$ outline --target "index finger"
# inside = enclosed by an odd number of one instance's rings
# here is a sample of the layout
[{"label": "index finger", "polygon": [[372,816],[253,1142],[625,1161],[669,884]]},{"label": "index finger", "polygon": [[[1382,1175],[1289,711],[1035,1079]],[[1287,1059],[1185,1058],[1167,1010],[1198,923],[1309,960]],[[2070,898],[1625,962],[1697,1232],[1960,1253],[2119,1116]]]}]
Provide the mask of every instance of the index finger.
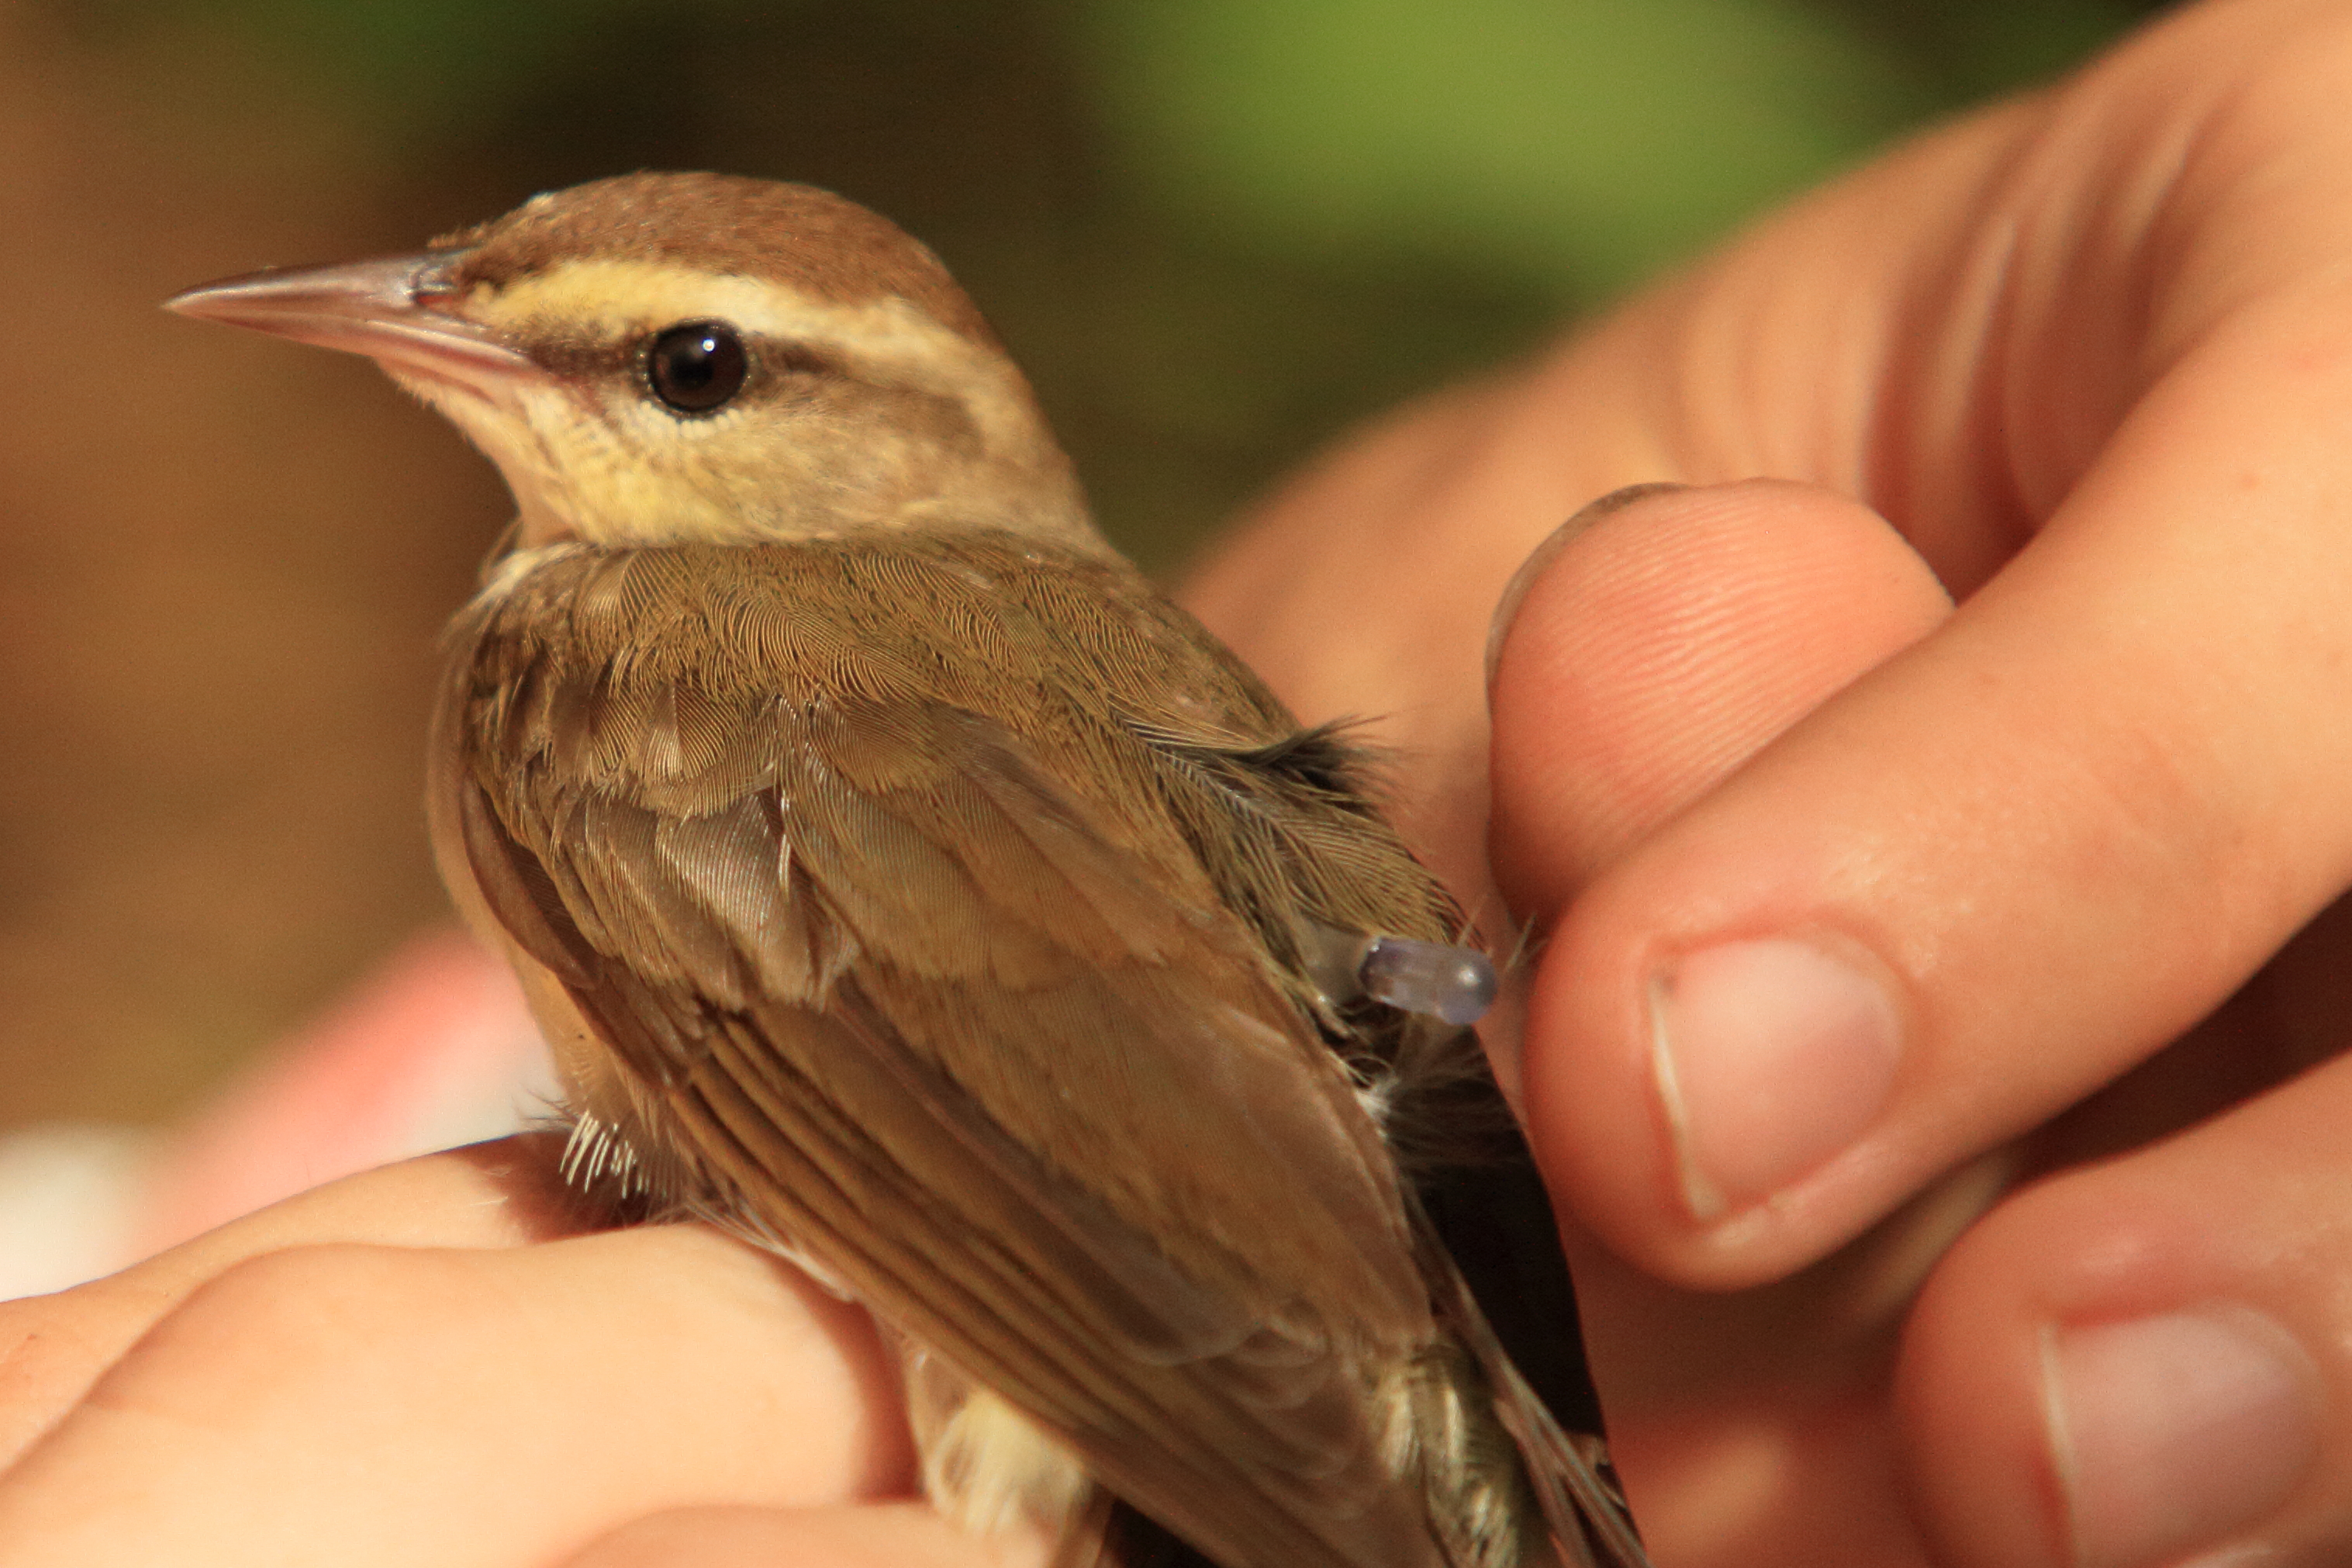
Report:
[{"label": "index finger", "polygon": [[[2343,605],[2352,558],[2352,291],[2333,259],[2352,238],[2352,141],[2321,89],[2352,85],[2352,22],[2340,10],[2278,5],[2195,12],[2048,109],[2042,132],[2021,146],[1984,225],[2012,267],[1999,310],[1982,306],[1883,391],[1992,466],[2021,513],[2050,518],[1937,634],[1853,686],[1594,883],[1561,923],[1532,1001],[1528,1082],[1541,1150],[1612,1242],[1674,1278],[1724,1286],[1777,1276],[1828,1251],[1957,1161],[2039,1122],[2150,1054],[2210,1010],[2352,879],[2352,817],[2341,788],[2352,754],[2340,672],[2352,659]],[[1853,1111],[1843,1125],[1775,1126],[1723,1087],[1772,1077],[1815,1085]],[[2137,204],[2106,227],[2084,223],[2102,200]],[[1958,363],[1975,375],[1958,398],[1932,373]]]}]

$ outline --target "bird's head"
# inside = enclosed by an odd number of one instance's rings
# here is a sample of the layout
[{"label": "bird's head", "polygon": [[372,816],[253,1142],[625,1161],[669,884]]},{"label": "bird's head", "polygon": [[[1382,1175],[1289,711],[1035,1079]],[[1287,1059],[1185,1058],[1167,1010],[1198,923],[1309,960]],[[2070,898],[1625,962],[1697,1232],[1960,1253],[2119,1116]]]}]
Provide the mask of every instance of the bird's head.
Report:
[{"label": "bird's head", "polygon": [[636,174],[541,195],[503,217],[438,241],[422,255],[251,275],[189,290],[167,302],[175,310],[366,355],[455,422],[496,462],[518,500],[525,543],[573,539],[604,546],[802,539],[872,526],[997,526],[1063,544],[1098,547],[1072,475],[1024,381],[968,299],[929,250],[867,209],[813,187],[704,174]]}]

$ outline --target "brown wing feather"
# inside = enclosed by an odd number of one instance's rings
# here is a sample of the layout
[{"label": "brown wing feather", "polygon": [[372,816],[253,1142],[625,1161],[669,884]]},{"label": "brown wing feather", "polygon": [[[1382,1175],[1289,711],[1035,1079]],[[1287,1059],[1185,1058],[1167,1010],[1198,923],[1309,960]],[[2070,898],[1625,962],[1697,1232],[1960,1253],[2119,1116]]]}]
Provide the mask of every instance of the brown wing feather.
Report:
[{"label": "brown wing feather", "polygon": [[[894,1320],[1062,1431],[1106,1481],[1236,1568],[1432,1563],[1432,1529],[1382,1450],[1379,1375],[1434,1331],[1394,1176],[1325,1052],[1152,795],[1150,750],[1118,715],[1069,701],[1087,674],[1054,667],[1072,654],[1001,601],[1003,578],[908,552],[801,548],[553,556],[474,616],[446,732],[467,763],[450,782],[484,900],[512,940],[562,974],[579,1010],[628,1069],[636,1115],[659,1120],[759,1229],[790,1237]],[[1148,606],[1088,628],[1105,662],[1171,651]],[[994,679],[977,679],[955,642],[990,648]],[[1121,788],[1081,796],[1069,781],[1108,776]]]}]

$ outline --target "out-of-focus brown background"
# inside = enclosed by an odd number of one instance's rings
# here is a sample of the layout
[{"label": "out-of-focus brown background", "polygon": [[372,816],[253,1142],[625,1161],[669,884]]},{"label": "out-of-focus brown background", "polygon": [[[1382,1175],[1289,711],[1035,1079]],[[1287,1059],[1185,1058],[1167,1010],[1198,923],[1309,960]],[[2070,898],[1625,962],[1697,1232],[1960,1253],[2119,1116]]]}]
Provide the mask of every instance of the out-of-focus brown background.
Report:
[{"label": "out-of-focus brown background", "polygon": [[180,286],[257,266],[404,249],[541,189],[635,167],[711,167],[825,183],[895,216],[943,252],[1032,371],[1116,537],[1153,568],[1169,571],[1223,512],[1347,420],[1518,347],[1916,121],[2059,69],[2151,8],[2120,0],[524,0],[497,7],[462,0],[0,0],[0,294],[9,316],[0,374],[0,1128],[61,1118],[163,1121],[442,907],[424,847],[415,780],[436,635],[506,511],[490,469],[364,364],[164,317],[153,302]]}]

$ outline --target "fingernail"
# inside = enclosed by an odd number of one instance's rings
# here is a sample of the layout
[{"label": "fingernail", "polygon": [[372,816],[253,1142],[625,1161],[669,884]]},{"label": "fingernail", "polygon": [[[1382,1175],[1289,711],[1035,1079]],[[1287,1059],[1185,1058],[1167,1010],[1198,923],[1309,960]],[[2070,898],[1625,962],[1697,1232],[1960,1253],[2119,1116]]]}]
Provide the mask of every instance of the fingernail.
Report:
[{"label": "fingernail", "polygon": [[1892,1088],[1901,1047],[1898,1015],[1882,983],[1862,968],[1809,942],[1775,938],[1727,942],[1684,955],[1653,982],[1650,999],[1654,1072],[1675,1150],[1685,1204],[1694,1219],[1706,1223],[1778,1192],[1850,1144],[1882,1110]]},{"label": "fingernail", "polygon": [[1626,486],[1612,491],[1583,506],[1544,539],[1521,563],[1505,587],[1491,618],[1485,657],[1486,681],[1491,691],[1501,647],[1528,589],[1562,549],[1601,518],[1654,495],[1689,488],[1679,483],[1658,481]]},{"label": "fingernail", "polygon": [[2114,1568],[2175,1561],[2181,1552],[2210,1545],[2271,1514],[2296,1485],[2317,1454],[2322,1404],[2316,1371],[2298,1343],[2273,1320],[2244,1306],[2223,1305],[2095,1326],[2043,1331],[2045,1419],[2053,1459],[2063,1488],[2078,1568]]}]

